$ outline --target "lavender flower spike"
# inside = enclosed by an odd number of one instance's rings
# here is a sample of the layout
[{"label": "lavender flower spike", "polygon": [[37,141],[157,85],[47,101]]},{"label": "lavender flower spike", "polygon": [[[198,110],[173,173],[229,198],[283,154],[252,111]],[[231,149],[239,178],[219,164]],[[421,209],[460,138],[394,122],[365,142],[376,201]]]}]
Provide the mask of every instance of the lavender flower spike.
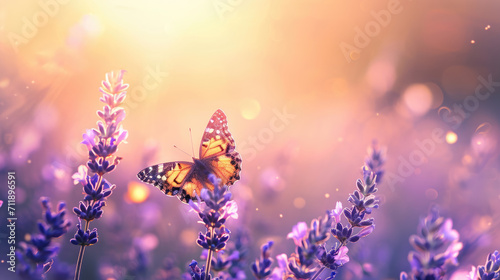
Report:
[{"label": "lavender flower spike", "polygon": [[[225,249],[231,233],[224,225],[228,218],[238,219],[238,208],[236,202],[231,199],[231,194],[226,186],[220,186],[220,181],[214,174],[209,174],[208,178],[214,186],[214,190],[203,189],[200,195],[203,202],[195,203],[192,199],[188,202],[194,212],[196,212],[206,229],[205,233],[199,232],[196,242],[201,247],[208,250],[208,254],[205,269],[202,276],[206,279],[210,279],[210,272],[213,254],[221,251]],[[192,272],[191,274],[193,279],[198,279],[202,274],[196,269],[191,265]]]},{"label": "lavender flower spike", "polygon": [[125,99],[128,85],[123,83],[123,77],[124,71],[120,71],[118,74],[112,73],[106,74],[106,80],[101,83],[100,92],[104,95],[99,99],[105,104],[102,110],[98,110],[97,114],[100,119],[97,123],[97,128],[87,129],[83,137],[82,144],[85,144],[89,152],[89,158],[86,165],[81,165],[72,177],[75,183],[79,183],[83,184],[84,200],[79,202],[79,206],[72,209],[80,221],[77,225],[77,231],[74,236],[69,242],[80,247],[75,273],[75,280],[79,279],[81,266],[85,247],[96,244],[98,240],[97,228],[90,231],[89,226],[90,222],[101,218],[103,214],[103,208],[106,204],[107,197],[111,195],[116,185],[112,185],[102,176],[114,170],[122,158],[115,155],[118,149],[118,145],[124,142],[128,136],[128,132],[122,128],[121,122],[125,119],[125,112],[123,108],[119,107]]},{"label": "lavender flower spike", "polygon": [[415,250],[409,253],[408,258],[412,268],[411,273],[402,272],[400,276],[400,280],[413,279],[443,279],[446,274],[448,266],[457,265],[456,258],[463,246],[459,239],[459,235],[457,231],[452,228],[452,223],[451,219],[445,219],[439,215],[438,208],[435,206],[432,207],[428,216],[421,220],[418,231],[419,235],[412,235],[410,238],[410,243]]},{"label": "lavender flower spike", "polygon": [[[375,227],[373,218],[368,218],[374,209],[379,208],[379,201],[374,194],[378,191],[376,186],[383,171],[382,166],[385,160],[385,151],[374,146],[369,150],[369,154],[362,169],[364,178],[356,181],[356,190],[349,196],[348,200],[353,206],[344,209],[341,202],[337,202],[334,209],[327,211],[324,218],[313,219],[309,228],[305,222],[299,222],[286,237],[293,239],[296,247],[295,252],[289,258],[283,253],[279,258],[279,268],[275,268],[271,273],[270,267],[272,259],[267,255],[263,254],[268,252],[265,244],[262,248],[263,256],[253,264],[252,269],[255,277],[262,279],[271,274],[268,279],[309,279],[314,280],[319,278],[326,268],[330,270],[330,276],[325,279],[329,280],[334,278],[338,269],[351,260],[347,254],[349,250],[347,244],[356,242],[372,233]],[[327,250],[326,242],[331,235],[338,240]],[[343,215],[349,222],[344,225],[341,221]],[[454,255],[454,251],[449,251],[449,255]]]},{"label": "lavender flower spike", "polygon": [[472,270],[469,275],[468,279],[473,280],[496,280],[500,279],[500,253],[497,251],[493,251],[495,252],[489,254],[487,258],[484,266],[472,267]]},{"label": "lavender flower spike", "polygon": [[45,197],[41,197],[40,200],[44,213],[44,221],[38,223],[39,234],[33,234],[30,239],[25,242],[21,242],[20,248],[16,251],[16,255],[18,262],[18,267],[17,272],[23,279],[44,279],[44,274],[49,271],[53,262],[52,258],[56,256],[59,249],[58,245],[53,245],[52,240],[61,236],[67,232],[70,222],[64,217],[66,212],[65,203],[60,202],[57,207],[57,212],[52,211],[49,199]]}]

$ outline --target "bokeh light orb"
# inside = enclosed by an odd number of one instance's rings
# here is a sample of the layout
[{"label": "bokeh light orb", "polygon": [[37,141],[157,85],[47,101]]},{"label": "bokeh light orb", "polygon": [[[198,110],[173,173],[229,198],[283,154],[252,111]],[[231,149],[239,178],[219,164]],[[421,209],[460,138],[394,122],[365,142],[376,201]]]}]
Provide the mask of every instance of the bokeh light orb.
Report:
[{"label": "bokeh light orb", "polygon": [[446,135],[446,142],[449,144],[453,144],[457,142],[458,138],[456,133],[452,131],[448,131]]},{"label": "bokeh light orb", "polygon": [[293,202],[294,207],[298,209],[301,209],[305,207],[306,203],[305,199],[301,197],[296,197]]},{"label": "bokeh light orb", "polygon": [[130,182],[128,185],[128,189],[126,195],[126,199],[131,202],[134,203],[141,203],[145,201],[149,196],[149,188],[145,185],[141,183],[135,182]]},{"label": "bokeh light orb", "polygon": [[496,150],[497,142],[497,136],[493,133],[492,129],[492,125],[487,122],[478,126],[474,134],[471,139],[471,147],[476,155],[484,155],[492,153]]},{"label": "bokeh light orb", "polygon": [[261,110],[261,106],[259,102],[255,99],[249,98],[245,98],[240,101],[240,108],[241,114],[244,118],[248,120],[252,120],[256,118],[259,114]]},{"label": "bokeh light orb", "polygon": [[416,116],[421,116],[428,112],[431,107],[432,103],[432,93],[426,85],[422,84],[413,84],[406,89],[403,94],[403,99],[405,104],[412,114]]},{"label": "bokeh light orb", "polygon": [[426,198],[430,200],[436,200],[438,198],[439,194],[437,190],[433,188],[430,188],[426,190],[425,193]]}]

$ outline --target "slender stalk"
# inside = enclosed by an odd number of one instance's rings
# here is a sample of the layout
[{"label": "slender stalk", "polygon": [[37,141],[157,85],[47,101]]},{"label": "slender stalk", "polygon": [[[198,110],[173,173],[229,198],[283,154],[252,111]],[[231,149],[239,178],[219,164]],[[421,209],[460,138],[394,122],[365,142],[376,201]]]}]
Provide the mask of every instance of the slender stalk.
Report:
[{"label": "slender stalk", "polygon": [[80,248],[77,262],[76,267],[74,280],[79,280],[81,270],[82,260],[83,262],[83,257],[85,249],[85,246],[82,245]]},{"label": "slender stalk", "polygon": [[[74,280],[79,280],[80,276],[81,268],[82,265],[85,248],[87,246],[83,245],[80,248],[77,261]],[[85,231],[87,230],[89,226],[89,222],[87,220],[85,226]]]},{"label": "slender stalk", "polygon": [[325,267],[323,265],[315,274],[311,279],[311,280],[315,280],[316,278],[320,276],[320,274],[324,271]]},{"label": "slender stalk", "polygon": [[[79,251],[77,262],[75,270],[75,275],[74,280],[79,280],[80,276],[82,263],[86,245],[82,245]],[[98,181],[95,187],[96,189],[99,188],[102,183],[102,180],[103,176],[99,174],[98,179]],[[86,232],[89,228],[89,226],[90,222],[86,220],[85,223],[84,232]],[[92,201],[91,204],[95,203],[95,201]]]},{"label": "slender stalk", "polygon": [[[209,275],[211,267],[211,260],[213,256],[213,251],[215,250],[210,249],[208,252],[208,254],[206,264],[205,276],[205,280],[209,280],[211,278],[209,278],[210,276]],[[214,227],[210,227],[210,235],[213,240],[214,234]]]}]

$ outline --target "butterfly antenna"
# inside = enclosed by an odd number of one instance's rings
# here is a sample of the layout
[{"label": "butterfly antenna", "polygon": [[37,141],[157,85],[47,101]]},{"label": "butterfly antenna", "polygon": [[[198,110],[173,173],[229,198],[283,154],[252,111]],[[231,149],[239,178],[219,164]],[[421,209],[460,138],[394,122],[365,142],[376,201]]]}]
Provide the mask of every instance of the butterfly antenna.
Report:
[{"label": "butterfly antenna", "polygon": [[187,155],[191,157],[193,156],[190,155],[186,152],[175,145],[174,144],[174,148],[176,148]]},{"label": "butterfly antenna", "polygon": [[195,156],[194,149],[193,141],[192,132],[191,128],[189,128],[190,135],[191,139],[192,149],[192,157],[193,157]]}]

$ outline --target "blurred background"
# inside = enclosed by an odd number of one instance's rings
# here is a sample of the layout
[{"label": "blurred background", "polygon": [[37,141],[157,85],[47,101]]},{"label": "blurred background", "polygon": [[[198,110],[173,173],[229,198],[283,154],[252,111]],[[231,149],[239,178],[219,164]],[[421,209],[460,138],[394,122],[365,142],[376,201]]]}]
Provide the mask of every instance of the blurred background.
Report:
[{"label": "blurred background", "polygon": [[[239,220],[230,221],[228,229],[241,229],[248,246],[247,262],[257,259],[261,243],[274,239],[273,255],[294,252],[293,242],[285,237],[296,223],[317,218],[341,200],[346,207],[348,194],[353,192],[368,148],[374,140],[387,149],[386,173],[378,193],[382,205],[374,214],[376,229],[368,238],[350,247],[351,262],[342,269],[338,279],[399,279],[399,271],[408,271],[409,235],[416,233],[418,222],[433,204],[439,205],[442,215],[452,218],[468,251],[460,256],[457,273],[470,270],[471,265],[483,264],[487,254],[500,247],[500,241],[493,233],[499,229],[500,169],[499,147],[500,95],[500,3],[496,1],[423,1],[399,0],[378,1],[278,0],[118,1],[25,0],[0,1],[0,169],[2,173],[0,199],[6,201],[6,173],[16,171],[17,241],[36,231],[36,221],[41,219],[40,196],[48,196],[54,204],[65,200],[72,226],[67,234],[57,240],[62,248],[49,279],[73,270],[79,249],[68,242],[76,230],[76,216],[70,211],[83,199],[81,185],[74,186],[71,177],[87,159],[87,148],[80,143],[85,130],[96,127],[96,111],[102,109],[98,87],[108,71],[126,69],[125,82],[130,84],[125,106],[127,116],[122,125],[129,133],[128,143],[118,149],[123,162],[106,178],[117,187],[104,210],[103,218],[90,224],[99,229],[99,243],[86,250],[81,279],[150,279],[165,266],[166,257],[182,271],[192,259],[199,259],[201,249],[194,243],[201,226],[188,206],[137,180],[136,175],[143,167],[162,162],[191,159],[174,145],[190,154],[192,142],[197,152],[203,130],[214,111],[219,108],[227,114],[230,130],[243,159],[241,180],[230,188],[239,205]],[[1,260],[7,256],[6,227],[2,221]],[[0,264],[0,278],[13,277],[6,263]],[[133,278],[130,271],[143,265],[142,278]],[[0,217],[4,222],[8,211],[4,205],[0,210]]]}]

